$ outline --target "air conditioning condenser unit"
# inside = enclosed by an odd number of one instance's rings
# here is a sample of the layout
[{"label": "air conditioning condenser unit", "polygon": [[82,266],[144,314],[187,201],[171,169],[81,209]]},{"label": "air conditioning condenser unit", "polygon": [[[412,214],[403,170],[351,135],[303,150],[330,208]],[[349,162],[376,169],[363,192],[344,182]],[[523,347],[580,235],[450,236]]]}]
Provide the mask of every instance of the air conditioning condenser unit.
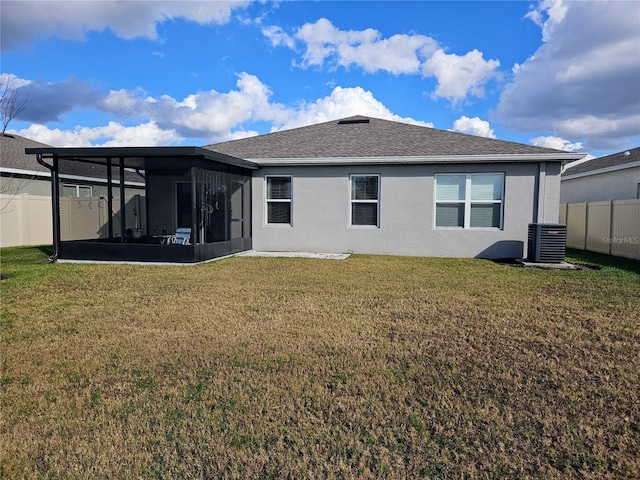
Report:
[{"label": "air conditioning condenser unit", "polygon": [[565,255],[567,231],[565,224],[533,223],[528,225],[528,240],[527,261],[538,263],[564,263]]}]

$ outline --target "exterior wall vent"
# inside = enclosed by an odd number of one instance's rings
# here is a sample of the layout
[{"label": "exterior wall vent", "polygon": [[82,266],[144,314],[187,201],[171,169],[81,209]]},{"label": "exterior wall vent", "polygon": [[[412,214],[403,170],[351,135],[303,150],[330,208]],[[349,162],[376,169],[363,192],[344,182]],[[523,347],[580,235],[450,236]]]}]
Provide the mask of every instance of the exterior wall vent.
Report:
[{"label": "exterior wall vent", "polygon": [[544,263],[564,263],[565,253],[567,232],[565,224],[553,224],[533,223],[528,225],[528,242],[527,259],[529,262]]},{"label": "exterior wall vent", "polygon": [[340,125],[347,124],[361,124],[368,123],[371,121],[368,119],[353,119],[349,120],[342,120],[338,121],[339,126]]}]

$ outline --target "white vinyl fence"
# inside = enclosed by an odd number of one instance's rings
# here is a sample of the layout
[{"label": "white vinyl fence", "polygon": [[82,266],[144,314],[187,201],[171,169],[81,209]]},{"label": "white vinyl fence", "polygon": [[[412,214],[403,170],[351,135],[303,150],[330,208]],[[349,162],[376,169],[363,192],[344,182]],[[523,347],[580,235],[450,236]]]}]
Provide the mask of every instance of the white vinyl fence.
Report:
[{"label": "white vinyl fence", "polygon": [[0,247],[30,245],[37,245],[52,244],[52,205],[50,196],[24,194],[0,194]]},{"label": "white vinyl fence", "polygon": [[567,240],[565,245],[569,248],[573,248],[635,259],[640,259],[640,198],[630,200],[614,200],[594,202],[572,203],[560,204],[559,222],[567,225]]},{"label": "white vinyl fence", "polygon": [[[51,197],[34,195],[24,193],[15,195],[11,194],[0,194],[0,247],[53,244],[52,212]],[[106,238],[108,234],[108,212],[107,203],[104,197],[97,197],[60,197],[60,230],[61,240],[88,239]],[[129,202],[126,207],[127,219],[130,224],[134,218],[133,207],[138,212],[142,213],[146,210],[140,202],[144,202],[139,195],[127,195],[128,202],[133,198],[135,202]],[[119,198],[114,198],[114,218],[119,219],[120,207]],[[114,233],[119,234],[119,226],[116,224]],[[145,221],[144,216],[140,218],[142,226]],[[127,227],[134,227],[133,223]]]}]

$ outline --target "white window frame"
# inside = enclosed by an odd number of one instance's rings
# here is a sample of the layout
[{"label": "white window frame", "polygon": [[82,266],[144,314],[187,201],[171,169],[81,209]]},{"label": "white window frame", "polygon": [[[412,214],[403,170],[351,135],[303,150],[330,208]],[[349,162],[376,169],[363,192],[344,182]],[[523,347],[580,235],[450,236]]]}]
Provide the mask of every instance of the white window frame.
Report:
[{"label": "white window frame", "polygon": [[[268,226],[285,227],[289,227],[293,225],[293,179],[292,175],[279,175],[276,174],[272,175],[265,175],[264,180],[264,195],[265,199],[264,220],[264,224]],[[268,178],[288,178],[290,183],[290,199],[272,199],[268,198]],[[289,223],[273,223],[269,222],[269,203],[288,203],[290,206],[290,219]]]},{"label": "white window frame", "polygon": [[[464,173],[447,173],[435,174],[433,194],[433,227],[436,229],[442,229],[499,230],[504,229],[504,204],[505,182],[506,177],[504,172],[486,172]],[[477,176],[485,176],[488,175],[500,175],[502,180],[501,200],[471,200],[471,191],[472,177]],[[437,185],[438,177],[443,177],[446,176],[465,176],[465,200],[437,201]],[[500,225],[497,227],[471,227],[471,208],[472,204],[490,204],[500,204]],[[462,227],[456,226],[440,226],[436,225],[437,214],[436,212],[438,204],[464,204],[464,223]]]},{"label": "white window frame", "polygon": [[[349,224],[350,228],[380,228],[380,204],[381,182],[381,174],[373,174],[365,173],[363,174],[350,174],[349,179],[349,187],[348,191],[349,197]],[[374,200],[367,200],[353,199],[353,177],[377,177],[377,198]],[[376,225],[353,225],[353,203],[372,203],[377,205],[376,210]]]},{"label": "white window frame", "polygon": [[80,188],[85,188],[89,189],[90,194],[88,197],[93,197],[93,190],[91,185],[83,185],[77,184],[63,183],[63,193],[65,188],[74,188],[75,190],[75,196],[70,198],[88,198],[86,197],[88,196],[80,196]]}]

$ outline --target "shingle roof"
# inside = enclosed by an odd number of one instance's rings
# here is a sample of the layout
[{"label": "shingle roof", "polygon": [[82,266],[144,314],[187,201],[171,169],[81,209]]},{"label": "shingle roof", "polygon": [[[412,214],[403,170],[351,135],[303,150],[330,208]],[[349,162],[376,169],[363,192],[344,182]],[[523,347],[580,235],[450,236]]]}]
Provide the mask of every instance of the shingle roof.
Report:
[{"label": "shingle roof", "polygon": [[9,134],[4,134],[1,139],[0,154],[0,167],[21,170],[41,172],[49,174],[49,170],[37,163],[35,155],[25,155],[25,148],[43,148],[51,146],[17,135]]},{"label": "shingle roof", "polygon": [[617,153],[597,158],[592,159],[569,168],[561,175],[565,177],[589,172],[636,162],[640,162],[640,146],[632,149]]},{"label": "shingle roof", "polygon": [[219,152],[247,159],[294,158],[348,158],[440,156],[461,155],[538,154],[568,154],[562,151],[459,133],[363,116],[355,116],[348,118],[236,140],[209,145],[203,147]]},{"label": "shingle roof", "polygon": [[[25,153],[25,148],[38,148],[53,149],[50,145],[44,144],[16,134],[3,134],[0,149],[0,167],[2,170],[7,169],[23,171],[18,173],[30,175],[35,172],[50,176],[50,170],[38,163],[35,155]],[[59,163],[59,173],[92,179],[106,179],[106,170],[101,166],[87,163],[77,162],[70,162],[62,159]],[[125,171],[125,180],[133,182],[139,182],[140,178],[132,172]],[[114,180],[120,179],[118,171],[114,171],[113,176]],[[17,172],[9,172],[14,175]]]}]

